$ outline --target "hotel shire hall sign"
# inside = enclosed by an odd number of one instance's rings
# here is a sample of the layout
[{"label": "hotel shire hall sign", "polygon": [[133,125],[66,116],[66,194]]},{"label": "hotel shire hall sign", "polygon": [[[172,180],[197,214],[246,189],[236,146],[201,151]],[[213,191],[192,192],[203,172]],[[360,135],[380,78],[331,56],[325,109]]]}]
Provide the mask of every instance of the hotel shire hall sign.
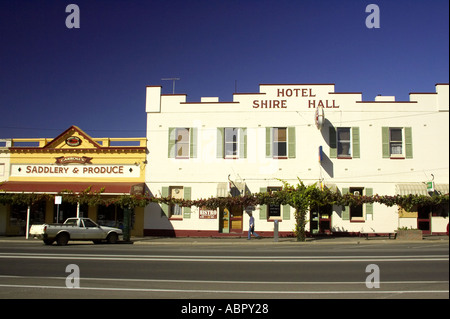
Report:
[{"label": "hotel shire hall sign", "polygon": [[253,101],[253,109],[284,109],[288,108],[288,98],[296,98],[300,99],[305,100],[308,108],[316,108],[320,107],[325,108],[339,108],[339,106],[333,98],[333,100],[323,99],[317,98],[316,93],[314,88],[295,88],[277,88],[277,99],[256,100]]}]

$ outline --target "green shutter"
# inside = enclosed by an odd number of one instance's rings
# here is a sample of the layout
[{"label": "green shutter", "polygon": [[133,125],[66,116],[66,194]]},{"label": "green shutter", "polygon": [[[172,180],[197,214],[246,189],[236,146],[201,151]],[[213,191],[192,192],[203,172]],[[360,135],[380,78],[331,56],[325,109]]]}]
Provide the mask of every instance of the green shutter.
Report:
[{"label": "green shutter", "polygon": [[266,158],[268,158],[272,157],[272,133],[273,129],[269,127],[266,127]]},{"label": "green shutter", "polygon": [[[268,206],[266,205],[260,205],[260,220],[267,220],[267,216]],[[267,188],[263,187],[261,188],[260,189],[260,193],[265,193],[267,192]]]},{"label": "green shutter", "polygon": [[287,128],[288,132],[288,157],[291,158],[295,158],[296,156],[296,142],[295,127],[289,127]]},{"label": "green shutter", "polygon": [[[342,215],[341,216],[342,220],[350,220],[350,208],[349,206],[345,206],[342,211]],[[344,195],[349,193],[349,188],[342,188],[342,194]]]},{"label": "green shutter", "polygon": [[360,138],[359,127],[352,127],[352,158],[360,158]]},{"label": "green shutter", "polygon": [[175,158],[176,148],[175,149],[176,133],[176,128],[169,128],[168,139],[168,157],[171,158]]},{"label": "green shutter", "polygon": [[389,127],[382,127],[382,157],[385,158],[390,158],[389,139]]},{"label": "green shutter", "polygon": [[197,141],[198,129],[196,128],[190,128],[190,158],[197,158]]},{"label": "green shutter", "polygon": [[336,132],[336,128],[332,126],[330,126],[329,129],[329,140],[330,154],[330,158],[337,158],[337,147]]},{"label": "green shutter", "polygon": [[283,205],[282,207],[283,211],[282,216],[283,220],[290,220],[290,216],[291,206],[289,205]]},{"label": "green shutter", "polygon": [[[190,219],[191,215],[191,207],[184,207],[183,210],[183,218],[186,219]],[[184,187],[184,199],[187,200],[191,200],[191,187]]]},{"label": "green shutter", "polygon": [[[366,214],[365,219],[367,220],[373,220],[373,204],[371,203],[367,203],[365,208],[366,210]],[[373,188],[366,188],[365,191],[365,195],[368,196],[373,196]],[[370,219],[369,218],[370,216]]]},{"label": "green shutter", "polygon": [[239,158],[247,158],[247,128],[240,128],[239,131],[239,139],[240,143],[239,148]]},{"label": "green shutter", "polygon": [[224,128],[217,128],[217,158],[224,158]]},{"label": "green shutter", "polygon": [[[165,215],[165,216],[169,217],[169,206],[166,204],[161,204],[161,207],[162,211]],[[162,187],[161,197],[168,197],[169,195],[169,187]],[[164,216],[162,213],[161,216]]]},{"label": "green shutter", "polygon": [[412,128],[410,127],[406,127],[404,128],[405,140],[405,156],[407,159],[411,159],[413,158],[412,139]]}]

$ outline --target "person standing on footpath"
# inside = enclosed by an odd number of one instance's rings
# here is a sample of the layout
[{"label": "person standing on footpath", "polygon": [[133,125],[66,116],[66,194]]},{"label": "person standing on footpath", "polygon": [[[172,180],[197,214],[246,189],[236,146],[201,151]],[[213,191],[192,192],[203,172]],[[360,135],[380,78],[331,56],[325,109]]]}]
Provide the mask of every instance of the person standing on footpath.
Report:
[{"label": "person standing on footpath", "polygon": [[256,238],[260,239],[261,237],[254,231],[255,229],[255,221],[253,216],[251,212],[248,213],[250,217],[249,221],[249,225],[248,238],[247,240],[250,240],[251,238],[252,233]]}]

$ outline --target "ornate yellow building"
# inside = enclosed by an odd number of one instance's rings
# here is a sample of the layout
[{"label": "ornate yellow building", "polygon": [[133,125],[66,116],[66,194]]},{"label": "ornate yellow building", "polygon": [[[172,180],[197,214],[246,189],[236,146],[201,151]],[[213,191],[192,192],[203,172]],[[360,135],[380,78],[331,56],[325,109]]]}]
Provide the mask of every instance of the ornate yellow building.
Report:
[{"label": "ornate yellow building", "polygon": [[[10,148],[9,175],[8,180],[0,185],[0,194],[22,193],[47,194],[73,193],[77,194],[85,192],[98,193],[104,198],[111,198],[132,194],[145,194],[145,171],[147,147],[147,138],[92,138],[76,126],[72,126],[53,139],[42,138],[22,139],[12,139]],[[53,223],[62,221],[69,217],[79,216],[88,217],[102,225],[117,227],[123,227],[124,210],[118,205],[100,205],[90,206],[86,204],[76,204],[64,202],[57,206],[53,200],[47,199],[31,206],[29,212],[27,206],[11,204],[0,206],[0,222],[3,226],[5,235],[23,235],[26,231],[26,220],[28,212],[30,216],[29,224],[38,223]],[[144,208],[135,208],[131,215],[131,236],[143,236]]]}]

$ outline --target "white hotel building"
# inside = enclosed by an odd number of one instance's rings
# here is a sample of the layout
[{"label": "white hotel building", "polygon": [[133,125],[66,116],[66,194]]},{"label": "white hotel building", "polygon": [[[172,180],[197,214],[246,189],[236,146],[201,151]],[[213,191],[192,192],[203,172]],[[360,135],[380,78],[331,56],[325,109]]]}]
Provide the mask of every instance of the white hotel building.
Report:
[{"label": "white hotel building", "polygon": [[[284,181],[295,186],[300,178],[305,184],[321,183],[342,193],[352,192],[365,195],[428,194],[426,183],[433,180],[436,192],[449,193],[449,84],[436,84],[436,92],[424,93],[410,93],[408,101],[398,101],[392,96],[377,96],[374,101],[362,101],[362,93],[335,92],[335,84],[261,84],[258,93],[235,93],[231,102],[223,102],[214,97],[206,97],[197,102],[186,102],[186,94],[162,95],[160,86],[148,86],[146,100],[148,151],[146,171],[146,185],[153,196],[171,196],[189,199],[234,196],[248,192],[277,191]],[[247,236],[249,216],[247,212],[252,211],[256,221],[256,233],[271,236],[274,229],[274,221],[278,220],[280,236],[292,235],[295,223],[293,207],[230,207],[209,211],[197,207],[185,208],[174,206],[151,204],[145,208],[144,235],[183,236]],[[379,204],[367,204],[354,207],[331,206],[311,209],[307,230],[312,234],[357,234],[364,232],[379,234],[391,233],[400,227],[421,228],[426,233],[441,234],[446,232],[448,223],[448,207],[433,210],[429,207],[418,207],[412,212],[406,212],[397,206],[389,207]]]}]

